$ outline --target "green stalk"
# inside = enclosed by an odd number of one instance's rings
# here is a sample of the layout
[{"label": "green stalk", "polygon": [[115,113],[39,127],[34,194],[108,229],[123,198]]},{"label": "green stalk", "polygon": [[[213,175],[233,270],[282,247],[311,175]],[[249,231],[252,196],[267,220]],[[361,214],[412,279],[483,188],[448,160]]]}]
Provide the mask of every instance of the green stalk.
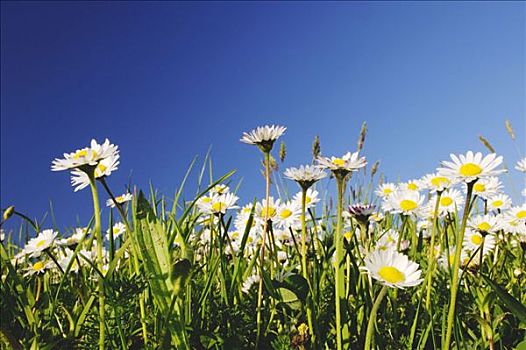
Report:
[{"label": "green stalk", "polygon": [[262,311],[263,289],[264,260],[265,250],[265,239],[267,234],[268,226],[268,209],[270,193],[270,151],[264,151],[265,174],[266,190],[265,194],[266,206],[264,209],[264,221],[262,243],[260,255],[260,279],[258,287],[257,318],[257,331],[256,346],[259,346],[259,342],[261,333],[262,319]]},{"label": "green stalk", "polygon": [[312,286],[309,279],[307,263],[307,242],[306,244],[307,235],[305,215],[306,211],[306,191],[308,190],[302,187],[302,208],[300,220],[301,220],[302,234],[302,268],[303,276],[307,282],[309,287],[311,301],[307,300],[307,313],[308,325],[310,330],[311,336],[311,340],[312,344],[316,344],[316,336],[314,331],[312,315],[312,303],[313,291]]},{"label": "green stalk", "polygon": [[341,299],[344,295],[345,291],[344,278],[344,270],[342,265],[343,253],[343,243],[341,231],[342,225],[342,220],[343,200],[345,188],[345,181],[344,177],[336,177],[337,181],[338,192],[337,221],[336,231],[334,237],[336,250],[335,265],[335,301],[336,323],[336,331],[337,349],[342,350],[343,347],[342,342],[342,331],[341,308]]},{"label": "green stalk", "polygon": [[444,350],[449,350],[450,348],[453,324],[455,319],[455,311],[459,280],[459,269],[462,246],[467,220],[469,215],[471,196],[473,191],[473,187],[476,181],[473,181],[467,184],[467,190],[466,201],[460,231],[456,238],[456,247],[453,267],[451,287],[451,298],[448,313],[446,335],[442,348]]},{"label": "green stalk", "polygon": [[[99,270],[102,271],[103,267],[103,253],[102,255],[103,241],[101,231],[101,223],[99,199],[95,179],[94,170],[88,173],[93,201],[95,222],[94,231],[97,242],[97,261]],[[99,350],[105,350],[105,306],[104,283],[104,276],[99,276],[98,281],[99,312]]]},{"label": "green stalk", "polygon": [[443,191],[438,191],[432,221],[432,226],[430,247],[428,261],[429,262],[428,269],[429,269],[427,278],[426,297],[426,308],[429,312],[431,309],[431,291],[434,269],[435,265],[434,248],[435,240],[438,215],[440,200]]},{"label": "green stalk", "polygon": [[371,350],[371,343],[374,332],[377,313],[379,307],[386,293],[388,288],[387,286],[383,286],[375,301],[370,314],[367,327],[365,345],[363,350]]}]

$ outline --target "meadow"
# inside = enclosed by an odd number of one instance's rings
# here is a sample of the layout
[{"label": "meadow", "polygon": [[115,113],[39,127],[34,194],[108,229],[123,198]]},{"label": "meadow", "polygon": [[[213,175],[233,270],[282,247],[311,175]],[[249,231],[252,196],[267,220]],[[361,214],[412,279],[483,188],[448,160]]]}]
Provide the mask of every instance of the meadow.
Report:
[{"label": "meadow", "polygon": [[[131,186],[125,194],[113,193],[107,180],[121,166],[119,148],[106,139],[52,160],[51,171],[70,171],[73,190],[92,194],[94,212],[87,225],[59,232],[30,219],[30,213],[19,213],[15,207],[4,208],[1,225],[17,218],[22,222],[19,230],[1,231],[0,341],[2,349],[446,349],[526,349],[526,188],[514,203],[499,178],[506,172],[526,172],[526,159],[509,158],[509,168],[486,140],[487,154],[469,151],[443,160],[436,172],[397,183],[385,182],[378,163],[368,163],[365,154],[366,127],[362,128],[355,151],[339,156],[325,157],[318,139],[313,140],[312,163],[289,168],[285,150],[286,127],[272,125],[259,127],[242,135],[240,147],[254,147],[254,157],[261,157],[261,187],[266,195],[256,200],[238,198],[232,171],[214,179],[208,157],[201,165],[193,161],[175,196],[167,197],[150,188],[145,191]],[[198,192],[189,200],[184,186],[195,185]]]}]

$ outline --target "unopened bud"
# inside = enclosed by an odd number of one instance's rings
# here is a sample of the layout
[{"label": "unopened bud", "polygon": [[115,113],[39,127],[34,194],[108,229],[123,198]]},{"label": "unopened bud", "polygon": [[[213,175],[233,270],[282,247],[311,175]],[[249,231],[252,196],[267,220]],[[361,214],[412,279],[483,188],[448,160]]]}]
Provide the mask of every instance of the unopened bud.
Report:
[{"label": "unopened bud", "polygon": [[4,211],[3,216],[3,221],[5,221],[11,217],[14,213],[15,209],[14,206],[10,206]]}]

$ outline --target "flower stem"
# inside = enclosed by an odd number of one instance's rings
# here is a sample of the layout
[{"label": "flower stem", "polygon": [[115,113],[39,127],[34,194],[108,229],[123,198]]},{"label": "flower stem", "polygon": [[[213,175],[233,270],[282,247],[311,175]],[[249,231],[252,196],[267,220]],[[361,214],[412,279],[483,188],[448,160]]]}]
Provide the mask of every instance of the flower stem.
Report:
[{"label": "flower stem", "polygon": [[431,241],[429,249],[428,266],[428,271],[426,293],[426,308],[429,312],[431,309],[431,293],[433,276],[435,264],[435,254],[434,249],[437,223],[438,217],[438,213],[441,195],[442,195],[442,191],[438,191],[432,221]]},{"label": "flower stem", "polygon": [[337,177],[338,196],[337,215],[337,222],[336,231],[334,234],[335,245],[336,249],[335,264],[335,303],[336,331],[337,349],[340,350],[343,348],[342,341],[342,331],[341,308],[341,299],[345,292],[343,261],[343,244],[341,231],[342,225],[342,220],[343,200],[345,188],[345,179],[341,177]]},{"label": "flower stem", "polygon": [[[94,216],[95,220],[94,231],[97,242],[97,261],[99,270],[102,272],[103,266],[103,255],[102,251],[103,245],[103,241],[101,231],[101,226],[100,207],[98,193],[95,180],[94,172],[88,173],[92,194],[94,210]],[[98,281],[99,312],[99,349],[102,350],[105,348],[105,301],[103,276],[99,274]]]},{"label": "flower stem", "polygon": [[311,340],[312,344],[316,344],[316,337],[313,325],[312,311],[312,307],[313,289],[309,279],[308,269],[307,262],[307,242],[306,217],[306,188],[302,188],[302,208],[300,220],[301,220],[302,236],[302,268],[303,276],[307,282],[309,287],[310,296],[310,300],[311,301],[307,300],[307,309],[306,307],[307,314],[308,324],[311,334]]},{"label": "flower stem", "polygon": [[442,349],[445,350],[450,350],[452,331],[455,315],[456,300],[458,291],[459,277],[459,272],[460,260],[466,225],[470,209],[470,203],[474,185],[476,181],[473,181],[467,184],[467,191],[465,207],[462,220],[460,231],[456,238],[456,247],[453,266],[451,288],[451,298],[448,313],[447,322],[446,335]]},{"label": "flower stem", "polygon": [[267,234],[268,228],[268,223],[269,219],[268,217],[269,211],[268,207],[269,203],[270,191],[270,151],[265,151],[264,154],[265,176],[265,195],[266,207],[263,208],[264,212],[264,217],[263,232],[260,256],[260,261],[259,265],[260,271],[260,278],[258,288],[257,316],[257,331],[256,346],[259,346],[260,336],[261,336],[262,318],[263,285],[264,264],[265,246],[265,239]]},{"label": "flower stem", "polygon": [[379,307],[387,291],[388,286],[383,286],[375,301],[371,310],[370,316],[368,322],[366,334],[366,338],[364,348],[364,350],[371,350],[371,343],[374,332],[377,313]]}]

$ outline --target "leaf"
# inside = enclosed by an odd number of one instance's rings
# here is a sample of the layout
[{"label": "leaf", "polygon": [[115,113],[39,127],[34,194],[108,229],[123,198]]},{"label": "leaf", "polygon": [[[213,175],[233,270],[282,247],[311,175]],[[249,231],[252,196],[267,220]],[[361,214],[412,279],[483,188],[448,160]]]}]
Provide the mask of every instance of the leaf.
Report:
[{"label": "leaf", "polygon": [[495,291],[503,305],[518,318],[523,322],[526,322],[526,307],[517,300],[512,296],[503,288],[496,283],[488,277],[481,274],[483,278]]},{"label": "leaf", "polygon": [[295,310],[297,310],[301,308],[301,303],[296,294],[292,291],[286,288],[282,287],[281,287],[277,289],[277,293],[279,294],[281,301],[282,302],[286,304],[290,307]]}]

